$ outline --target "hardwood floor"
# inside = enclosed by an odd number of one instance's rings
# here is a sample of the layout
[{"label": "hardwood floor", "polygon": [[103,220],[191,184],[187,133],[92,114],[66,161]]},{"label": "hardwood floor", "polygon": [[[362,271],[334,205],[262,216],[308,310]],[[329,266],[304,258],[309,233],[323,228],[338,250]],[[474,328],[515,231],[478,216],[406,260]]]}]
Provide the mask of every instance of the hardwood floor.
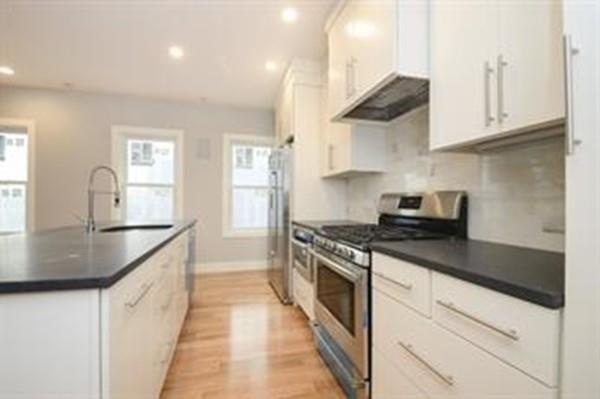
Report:
[{"label": "hardwood floor", "polygon": [[268,283],[264,272],[241,272],[203,275],[198,277],[195,296],[183,328],[173,361],[166,380],[161,399],[343,399],[343,393],[315,350],[307,320],[297,307],[281,305]]}]

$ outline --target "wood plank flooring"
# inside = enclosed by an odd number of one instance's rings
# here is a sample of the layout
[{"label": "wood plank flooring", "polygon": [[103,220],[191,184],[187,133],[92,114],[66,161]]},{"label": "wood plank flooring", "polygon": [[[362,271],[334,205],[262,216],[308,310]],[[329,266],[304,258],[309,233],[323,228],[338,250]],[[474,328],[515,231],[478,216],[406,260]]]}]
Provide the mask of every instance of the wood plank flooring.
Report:
[{"label": "wood plank flooring", "polygon": [[203,275],[198,277],[195,296],[183,328],[172,364],[160,399],[343,399],[344,395],[314,348],[312,337],[307,320],[301,311],[295,307],[281,305],[268,283],[265,272],[241,272]]}]

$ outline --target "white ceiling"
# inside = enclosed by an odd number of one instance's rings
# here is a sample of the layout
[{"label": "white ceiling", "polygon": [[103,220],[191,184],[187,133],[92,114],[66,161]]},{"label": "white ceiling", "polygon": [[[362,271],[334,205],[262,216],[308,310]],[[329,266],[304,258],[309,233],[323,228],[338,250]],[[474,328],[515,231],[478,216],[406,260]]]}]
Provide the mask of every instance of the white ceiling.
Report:
[{"label": "white ceiling", "polygon": [[[205,102],[260,108],[272,107],[285,64],[293,57],[321,59],[325,53],[324,21],[335,0],[161,0],[61,0],[0,0],[0,65],[9,65],[17,72],[11,77],[0,76],[0,84],[63,88],[67,82],[78,90],[128,94],[196,102]],[[299,20],[294,24],[284,24],[280,15],[283,8],[291,5],[299,10]],[[168,57],[168,47],[173,44],[182,45],[186,54],[183,60],[177,62]],[[266,60],[275,60],[280,67],[275,73],[266,72],[265,65]]]}]

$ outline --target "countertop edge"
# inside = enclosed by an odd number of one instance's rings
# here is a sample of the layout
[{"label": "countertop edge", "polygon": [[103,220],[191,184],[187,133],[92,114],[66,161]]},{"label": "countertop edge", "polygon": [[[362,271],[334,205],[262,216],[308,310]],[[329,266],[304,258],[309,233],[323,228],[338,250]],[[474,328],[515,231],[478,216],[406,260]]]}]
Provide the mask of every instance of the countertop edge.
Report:
[{"label": "countertop edge", "polygon": [[68,278],[32,281],[10,281],[0,282],[0,294],[37,293],[59,291],[77,290],[104,289],[111,287],[134,270],[157,252],[182,234],[196,225],[197,221],[194,219],[186,222],[176,227],[173,233],[153,247],[145,252],[110,276],[104,277],[76,278]]},{"label": "countertop edge", "polygon": [[472,273],[465,272],[460,270],[443,264],[393,250],[373,244],[371,248],[372,251],[405,261],[460,279],[528,302],[550,309],[557,310],[564,307],[564,294],[557,293],[551,294],[526,287]]}]

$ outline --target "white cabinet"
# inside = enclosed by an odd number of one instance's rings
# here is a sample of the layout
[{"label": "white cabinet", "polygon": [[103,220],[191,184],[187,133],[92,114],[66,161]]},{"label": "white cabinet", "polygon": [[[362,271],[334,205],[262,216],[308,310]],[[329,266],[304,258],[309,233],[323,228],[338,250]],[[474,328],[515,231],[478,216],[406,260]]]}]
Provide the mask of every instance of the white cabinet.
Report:
[{"label": "white cabinet", "polygon": [[323,177],[347,177],[358,174],[367,173],[385,172],[386,132],[384,128],[378,126],[366,125],[346,124],[334,122],[326,122],[325,143],[323,170]]},{"label": "white cabinet", "polygon": [[293,281],[294,301],[296,305],[300,307],[307,317],[311,321],[315,319],[314,312],[314,296],[315,294],[313,285],[310,281],[306,280],[303,276],[294,269],[293,274]]},{"label": "white cabinet", "polygon": [[101,292],[102,358],[102,399],[158,398],[173,355],[177,340],[188,307],[185,283],[185,270],[187,234],[183,234],[167,245],[115,285]]},{"label": "white cabinet", "polygon": [[433,273],[433,314],[436,322],[478,346],[520,369],[551,387],[558,387],[558,372],[561,316],[559,310],[549,309],[536,305],[475,285],[438,273]]},{"label": "white cabinet", "polygon": [[[383,353],[429,397],[436,398],[521,398],[552,399],[557,398],[557,390],[549,388],[456,335],[439,326],[376,290],[373,294],[374,322],[374,347]],[[374,373],[373,382],[379,376]]]},{"label": "white cabinet", "polygon": [[[600,2],[564,0],[565,34],[570,43],[569,60],[570,67],[566,72],[567,82],[570,89],[569,114],[567,118],[568,139],[566,162],[566,229],[565,246],[566,251],[564,329],[562,357],[562,398],[600,398],[600,291],[597,286],[600,281],[600,201],[600,106],[600,8]],[[574,145],[575,140],[579,141],[579,145]]]},{"label": "white cabinet", "polygon": [[384,353],[381,353],[379,349],[373,347],[372,354],[372,368],[374,377],[372,383],[372,397],[375,399],[424,399],[428,397],[422,391],[417,388],[415,384],[390,361],[386,358]]},{"label": "white cabinet", "polygon": [[561,6],[559,1],[543,0],[532,2],[471,1],[433,0],[431,7],[431,62],[430,107],[431,149],[440,149],[466,146],[561,124],[564,117],[563,68],[561,53]]},{"label": "white cabinet", "polygon": [[428,0],[386,0],[374,2],[367,0],[348,0],[335,17],[328,31],[329,55],[329,97],[328,114],[330,119],[341,120],[346,112],[378,89],[400,76],[428,78]]},{"label": "white cabinet", "polygon": [[[322,86],[323,67],[321,63],[307,60],[294,59],[286,72],[281,85],[277,103],[278,125],[279,132],[289,132],[293,133],[292,156],[292,170],[290,196],[290,206],[291,212],[290,219],[305,220],[334,219],[343,218],[345,213],[345,187],[343,181],[322,180],[323,120],[324,111],[323,106],[325,102]],[[279,145],[286,138],[284,133],[280,133]]]},{"label": "white cabinet", "polygon": [[[543,399],[557,398],[558,390],[558,366],[560,338],[560,311],[548,309],[412,264],[375,253],[373,257],[372,303],[373,315],[373,347],[374,359],[372,380],[376,391],[389,395],[409,389],[405,392],[424,392],[423,398],[474,398],[517,397]],[[387,363],[397,369],[395,374],[374,362]]]}]

